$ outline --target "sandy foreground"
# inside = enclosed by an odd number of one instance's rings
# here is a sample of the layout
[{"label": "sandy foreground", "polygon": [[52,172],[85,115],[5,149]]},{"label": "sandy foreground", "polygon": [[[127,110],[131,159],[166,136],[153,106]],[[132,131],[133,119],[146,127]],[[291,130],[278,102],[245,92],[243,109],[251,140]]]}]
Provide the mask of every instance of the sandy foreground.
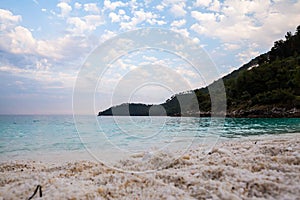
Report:
[{"label": "sandy foreground", "polygon": [[[142,171],[153,168],[154,172],[142,173],[134,173],[121,171],[107,167],[96,161],[77,161],[65,163],[49,163],[34,161],[0,161],[0,199],[28,199],[34,192],[37,186],[41,185],[42,199],[232,199],[300,199],[300,133],[253,137],[217,143],[213,149],[208,153],[203,152],[201,146],[193,148],[177,159],[174,153],[162,153],[146,158],[143,154],[131,156],[133,157],[116,163],[116,167],[128,171]],[[33,199],[39,199],[39,190]],[[162,165],[163,169],[156,170]]]}]

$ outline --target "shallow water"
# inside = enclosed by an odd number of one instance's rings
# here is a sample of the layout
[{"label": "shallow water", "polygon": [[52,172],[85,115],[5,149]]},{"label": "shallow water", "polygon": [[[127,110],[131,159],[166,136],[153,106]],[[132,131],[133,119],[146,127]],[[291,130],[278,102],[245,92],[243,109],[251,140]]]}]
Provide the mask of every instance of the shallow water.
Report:
[{"label": "shallow water", "polygon": [[214,143],[218,140],[252,136],[253,135],[290,133],[300,132],[300,118],[262,119],[248,119],[218,118],[212,119],[208,118],[176,117],[106,117],[84,116],[76,116],[74,120],[72,115],[66,116],[11,115],[2,115],[0,118],[0,159],[2,160],[15,157],[20,158],[28,156],[40,155],[78,152],[89,150],[89,152],[97,155],[109,156],[113,154],[123,153],[128,154],[165,149],[183,149],[187,148],[192,144]]}]

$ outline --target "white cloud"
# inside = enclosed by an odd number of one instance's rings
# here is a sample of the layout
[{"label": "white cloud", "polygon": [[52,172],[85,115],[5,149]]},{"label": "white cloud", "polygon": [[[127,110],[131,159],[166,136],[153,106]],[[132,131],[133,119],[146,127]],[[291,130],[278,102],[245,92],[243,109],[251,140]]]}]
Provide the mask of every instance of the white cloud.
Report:
[{"label": "white cloud", "polygon": [[200,76],[198,75],[197,77],[197,75],[194,71],[190,70],[180,67],[176,69],[176,72],[186,79],[189,78],[196,78]]},{"label": "white cloud", "polygon": [[[152,63],[158,60],[157,58],[153,56],[149,56],[143,55],[142,58],[147,61],[151,61]],[[149,64],[150,64],[150,63],[149,62]]]},{"label": "white cloud", "polygon": [[184,19],[180,20],[174,21],[171,23],[171,27],[175,27],[173,26],[177,27],[180,27],[186,24],[186,20]]},{"label": "white cloud", "polygon": [[127,14],[126,16],[126,12],[124,10],[120,9],[118,12],[118,14],[117,14],[114,12],[110,12],[109,15],[108,15],[111,20],[112,23],[123,21],[127,21],[127,23],[130,19],[130,18]]},{"label": "white cloud", "polygon": [[0,9],[0,31],[5,30],[9,28],[22,20],[22,17],[19,15],[14,15],[8,10]]},{"label": "white cloud", "polygon": [[28,53],[34,50],[34,47],[35,41],[33,38],[31,31],[27,29],[24,27],[18,25],[18,24],[22,19],[20,15],[13,15],[10,11],[2,9],[0,9],[0,32],[1,30],[0,39],[0,48],[3,49],[8,52],[21,54],[22,53]]},{"label": "white cloud", "polygon": [[118,69],[118,70],[122,69],[123,70],[129,70],[131,65],[127,63],[126,63],[121,59],[119,59],[112,64],[115,65]]},{"label": "white cloud", "polygon": [[115,36],[117,34],[112,31],[106,30],[105,30],[103,34],[101,35],[100,39],[100,43],[105,41]]},{"label": "white cloud", "polygon": [[229,0],[224,1],[217,6],[220,12],[210,13],[206,13],[195,10],[191,12],[191,16],[199,22],[194,24],[190,28],[200,34],[203,34],[209,37],[214,37],[224,42],[229,43],[235,42],[236,43],[241,43],[247,40],[251,42],[259,43],[262,48],[270,47],[275,39],[281,38],[284,33],[289,30],[294,30],[299,23],[300,15],[299,11],[300,9],[300,2],[289,1],[273,2],[262,0],[243,1]]},{"label": "white cloud", "polygon": [[224,43],[223,45],[225,50],[236,50],[241,48],[241,45],[232,43]]},{"label": "white cloud", "polygon": [[196,2],[194,4],[195,7],[208,7],[212,1],[213,0],[196,0]]},{"label": "white cloud", "polygon": [[96,3],[89,3],[82,5],[84,6],[84,10],[88,12],[97,13],[101,12],[100,11]]},{"label": "white cloud", "polygon": [[47,71],[51,68],[52,64],[48,62],[48,59],[44,58],[41,59],[36,61],[36,69],[39,70],[45,70],[43,71],[47,70]]},{"label": "white cloud", "polygon": [[91,28],[87,25],[86,21],[78,17],[71,17],[67,19],[67,23],[73,26],[73,28],[71,30],[72,33],[75,34],[83,34],[85,31],[90,29]]},{"label": "white cloud", "polygon": [[166,24],[168,23],[163,20],[159,20],[153,19],[152,22],[153,20],[153,24],[162,25]]},{"label": "white cloud", "polygon": [[[22,17],[13,15],[10,11],[0,10],[1,13],[0,18],[1,25],[0,44],[0,49],[14,56],[20,55],[18,56],[23,59],[30,65],[36,65],[36,63],[41,57],[47,59],[48,64],[64,61],[63,62],[73,61],[85,55],[85,51],[90,49],[98,43],[91,41],[90,42],[88,37],[84,36],[79,36],[80,34],[87,33],[96,29],[103,22],[100,16],[96,15],[89,15],[85,16],[80,19],[68,18],[69,22],[73,29],[72,35],[67,34],[61,37],[58,37],[51,40],[46,40],[36,39],[32,34],[30,30],[25,27],[18,25]],[[12,58],[11,60],[7,60],[7,63],[14,62]]]},{"label": "white cloud", "polygon": [[91,28],[93,29],[91,30],[95,30],[96,27],[102,24],[104,24],[104,22],[101,16],[97,15],[87,15],[82,18],[91,26],[95,26]]},{"label": "white cloud", "polygon": [[179,17],[185,16],[187,12],[186,12],[184,8],[185,8],[185,3],[183,2],[182,2],[172,5],[172,8],[171,6],[170,11],[174,16]]},{"label": "white cloud", "polygon": [[161,5],[157,5],[156,8],[157,10],[162,11],[164,10],[164,6],[160,4]]},{"label": "white cloud", "polygon": [[125,15],[126,13],[123,9],[119,9],[118,14],[121,15]]},{"label": "white cloud", "polygon": [[164,0],[161,2],[165,5],[171,5],[179,3],[184,3],[187,1],[185,0]]},{"label": "white cloud", "polygon": [[179,29],[179,28],[174,27],[172,28],[171,29],[171,30],[181,34],[186,37],[189,37],[190,34],[186,28]]},{"label": "white cloud", "polygon": [[[8,73],[10,73],[16,76],[23,77],[35,80],[44,83],[44,86],[54,88],[54,87],[59,88],[72,88],[75,80],[76,78],[76,74],[75,72],[71,73],[67,73],[59,72],[59,73],[42,69],[37,68],[33,69],[26,69],[20,68],[13,66],[3,65],[5,66],[0,66],[0,71]],[[62,84],[63,85],[52,86],[48,85],[53,83],[57,84],[58,82]]]},{"label": "white cloud", "polygon": [[[66,58],[70,56],[70,54],[68,51],[69,48],[73,48],[76,46],[73,44],[75,41],[75,40],[69,36],[63,36],[65,37],[58,38],[54,40],[40,40],[36,41],[36,46],[35,48],[38,55],[49,58],[49,59],[60,60],[66,59]],[[78,44],[77,43],[78,47],[77,48],[82,45]],[[73,49],[74,51],[76,50],[74,49]]]},{"label": "white cloud", "polygon": [[77,2],[75,2],[74,7],[77,9],[81,9],[82,6],[83,5]]},{"label": "white cloud", "polygon": [[64,2],[61,2],[57,4],[57,7],[61,9],[61,13],[60,16],[63,17],[67,17],[72,10],[72,8],[68,3]]},{"label": "white cloud", "polygon": [[13,29],[15,30],[8,34],[8,35],[11,39],[11,43],[10,48],[12,53],[27,53],[34,52],[35,43],[35,39],[33,38],[32,34],[28,29],[21,26],[18,26]]},{"label": "white cloud", "polygon": [[199,21],[203,21],[209,23],[207,22],[212,22],[216,21],[216,15],[213,13],[204,13],[197,11],[192,11],[191,14],[192,17]]},{"label": "white cloud", "polygon": [[109,18],[110,18],[112,23],[117,22],[121,21],[120,20],[120,16],[113,12],[109,13]]},{"label": "white cloud", "polygon": [[221,4],[220,4],[219,0],[214,0],[210,5],[208,9],[208,10],[216,12],[219,12],[221,8]]},{"label": "white cloud", "polygon": [[72,26],[72,28],[68,30],[70,30],[72,34],[78,35],[82,35],[89,32],[93,31],[99,26],[104,23],[104,22],[101,17],[102,16],[96,15],[87,15],[81,18],[77,17],[70,17],[67,19],[67,23]]},{"label": "white cloud", "polygon": [[199,38],[195,37],[191,40],[195,43],[200,43],[200,42]]},{"label": "white cloud", "polygon": [[118,7],[123,7],[128,5],[128,3],[125,3],[120,1],[112,2],[109,0],[104,0],[104,6],[105,8],[113,11]]},{"label": "white cloud", "polygon": [[197,23],[193,24],[190,28],[192,30],[197,33],[201,35],[202,34],[206,34],[207,33],[207,29],[199,24]]},{"label": "white cloud", "polygon": [[[201,12],[195,10],[191,12],[191,16],[199,22],[193,24],[190,29],[201,35],[214,38],[223,42],[220,49],[224,50],[233,51],[240,49],[245,50],[236,55],[236,59],[241,63],[249,62],[248,61],[259,54],[259,52],[268,50],[276,39],[282,38],[286,31],[293,30],[299,23],[300,13],[297,11],[300,10],[300,2],[284,1],[279,3],[261,0],[245,1],[226,0],[216,7],[217,12]],[[211,7],[212,3],[208,6]]]},{"label": "white cloud", "polygon": [[250,61],[253,58],[259,55],[259,52],[254,50],[250,47],[250,48],[246,50],[239,53],[238,54],[236,57],[240,60],[241,63],[245,63]]},{"label": "white cloud", "polygon": [[153,12],[146,12],[143,10],[138,10],[133,13],[133,18],[132,16],[131,21],[127,22],[121,22],[120,25],[121,29],[124,30],[129,30],[134,28],[139,24],[143,22],[146,22],[150,24],[151,25],[157,24],[160,25],[164,24],[165,22],[161,20],[157,20],[158,16],[157,15],[152,13]]}]

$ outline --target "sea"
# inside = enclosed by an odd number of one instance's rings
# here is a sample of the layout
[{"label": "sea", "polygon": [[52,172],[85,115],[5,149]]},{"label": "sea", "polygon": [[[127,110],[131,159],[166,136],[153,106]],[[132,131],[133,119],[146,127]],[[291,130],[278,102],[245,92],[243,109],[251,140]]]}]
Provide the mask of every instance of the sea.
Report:
[{"label": "sea", "polygon": [[134,116],[130,117],[120,116],[100,116],[102,117],[82,115],[78,116],[68,115],[0,115],[0,161],[17,160],[45,160],[53,162],[86,159],[94,159],[109,163],[116,160],[119,160],[127,156],[142,153],[151,155],[151,153],[159,151],[186,151],[194,145],[199,145],[206,146],[206,150],[213,147],[215,143],[225,140],[230,140],[245,139],[262,135],[269,136],[283,134],[291,134],[300,132],[300,118],[207,118],[185,117],[159,117],[147,116],[142,117]]}]

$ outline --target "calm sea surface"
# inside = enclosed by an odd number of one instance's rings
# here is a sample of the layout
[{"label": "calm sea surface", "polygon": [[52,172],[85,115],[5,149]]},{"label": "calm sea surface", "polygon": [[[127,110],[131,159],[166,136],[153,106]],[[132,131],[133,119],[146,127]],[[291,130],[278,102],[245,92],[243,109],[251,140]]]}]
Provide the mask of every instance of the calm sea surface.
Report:
[{"label": "calm sea surface", "polygon": [[203,143],[208,138],[214,141],[221,139],[227,139],[266,134],[279,134],[300,132],[300,118],[264,119],[235,119],[229,118],[223,119],[219,118],[213,119],[208,118],[174,117],[110,117],[78,116],[74,118],[71,116],[49,116],[27,115],[18,116],[16,115],[0,115],[0,160],[31,155],[50,153],[76,152],[85,151],[105,153],[114,148],[116,151],[133,153],[153,149],[163,148],[167,146],[178,148],[186,147],[191,143]]}]

